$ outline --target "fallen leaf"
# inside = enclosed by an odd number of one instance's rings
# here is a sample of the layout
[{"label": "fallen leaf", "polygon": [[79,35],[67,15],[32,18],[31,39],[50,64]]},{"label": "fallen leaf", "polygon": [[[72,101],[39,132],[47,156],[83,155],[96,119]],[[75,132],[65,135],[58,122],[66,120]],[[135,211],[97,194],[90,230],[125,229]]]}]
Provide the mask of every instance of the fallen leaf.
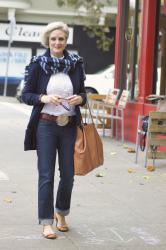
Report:
[{"label": "fallen leaf", "polygon": [[150,177],[148,176],[144,176],[142,177],[146,180],[150,179]]},{"label": "fallen leaf", "polygon": [[131,148],[128,148],[128,152],[131,153],[135,153],[136,152],[135,149]]},{"label": "fallen leaf", "polygon": [[7,197],[4,199],[4,202],[8,203],[12,203],[12,199]]},{"label": "fallen leaf", "polygon": [[116,152],[111,152],[110,155],[116,155],[118,153]]},{"label": "fallen leaf", "polygon": [[147,171],[151,171],[149,172],[155,171],[155,167],[153,166],[148,166],[146,167]]},{"label": "fallen leaf", "polygon": [[132,168],[128,168],[128,173],[135,173],[136,171],[136,170]]},{"label": "fallen leaf", "polygon": [[97,172],[96,177],[104,177],[105,174],[103,173],[98,173]]}]

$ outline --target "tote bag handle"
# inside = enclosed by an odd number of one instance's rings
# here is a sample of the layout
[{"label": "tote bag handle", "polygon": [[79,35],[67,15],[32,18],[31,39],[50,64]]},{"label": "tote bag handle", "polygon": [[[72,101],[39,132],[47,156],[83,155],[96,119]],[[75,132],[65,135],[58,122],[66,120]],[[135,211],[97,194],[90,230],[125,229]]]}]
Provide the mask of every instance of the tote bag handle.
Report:
[{"label": "tote bag handle", "polygon": [[[85,110],[85,123],[88,123],[86,122],[87,120],[87,109],[88,109],[90,115],[91,121],[94,125],[94,122],[91,110],[88,99],[88,97],[86,94],[87,98],[87,104],[86,102],[87,107]],[[82,118],[81,120],[83,121]],[[83,123],[83,122],[82,121],[82,123]]]}]

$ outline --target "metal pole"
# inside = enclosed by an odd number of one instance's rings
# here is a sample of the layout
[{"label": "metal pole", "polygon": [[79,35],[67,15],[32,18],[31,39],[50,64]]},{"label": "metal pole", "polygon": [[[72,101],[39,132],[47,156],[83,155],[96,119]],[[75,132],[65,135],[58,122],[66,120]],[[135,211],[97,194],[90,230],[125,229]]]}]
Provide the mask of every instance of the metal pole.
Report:
[{"label": "metal pole", "polygon": [[10,52],[12,40],[13,35],[13,31],[15,23],[15,18],[12,18],[10,22],[10,30],[8,44],[7,58],[6,67],[5,79],[4,84],[3,96],[6,96],[7,94],[8,77],[9,66],[10,60]]}]

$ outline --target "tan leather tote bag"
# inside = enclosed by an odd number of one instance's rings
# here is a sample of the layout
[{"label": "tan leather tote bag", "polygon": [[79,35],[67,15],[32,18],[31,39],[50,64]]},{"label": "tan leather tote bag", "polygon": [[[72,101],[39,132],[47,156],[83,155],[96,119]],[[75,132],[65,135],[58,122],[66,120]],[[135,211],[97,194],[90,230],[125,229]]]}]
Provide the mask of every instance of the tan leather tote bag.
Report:
[{"label": "tan leather tote bag", "polygon": [[85,175],[101,165],[103,165],[104,160],[103,155],[103,144],[95,126],[90,109],[89,104],[87,104],[90,114],[90,115],[92,122],[88,124],[85,118],[85,123],[82,122],[81,126],[77,128],[77,133],[75,145],[74,156],[74,171],[75,175]]}]

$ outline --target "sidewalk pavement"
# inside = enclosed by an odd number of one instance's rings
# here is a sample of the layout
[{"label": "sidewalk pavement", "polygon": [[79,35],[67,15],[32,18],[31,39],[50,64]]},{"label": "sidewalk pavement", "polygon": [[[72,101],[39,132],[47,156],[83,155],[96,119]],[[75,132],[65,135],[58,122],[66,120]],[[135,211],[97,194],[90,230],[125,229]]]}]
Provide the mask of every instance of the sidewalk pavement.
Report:
[{"label": "sidewalk pavement", "polygon": [[[8,135],[3,133],[8,125],[0,124],[1,130],[0,135],[4,145],[0,144],[1,155],[0,156],[0,170],[8,174],[10,178],[4,181],[0,174],[0,219],[1,223],[0,232],[0,250],[10,249],[11,250],[45,250],[49,249],[66,250],[155,250],[166,250],[166,244],[166,164],[165,160],[156,160],[156,170],[150,173],[144,166],[144,153],[140,153],[138,161],[138,165],[134,163],[135,153],[129,153],[127,149],[136,147],[135,145],[127,142],[123,144],[119,141],[106,137],[103,139],[105,160],[104,165],[96,169],[85,177],[76,176],[72,199],[71,212],[67,219],[70,229],[69,233],[64,233],[56,232],[59,236],[57,240],[47,240],[41,237],[41,228],[37,223],[37,184],[36,155],[34,151],[24,153],[22,147],[23,133],[27,119],[23,114],[17,113],[15,109],[10,115],[10,121],[15,130],[13,132],[9,131],[9,136],[8,140],[12,136],[14,141],[17,141],[17,145],[12,141],[6,141],[4,140]],[[21,125],[15,126],[13,116],[18,119],[22,119]],[[57,188],[58,172],[56,170],[55,185],[55,189]],[[2,105],[0,105],[0,115],[3,114],[2,109]],[[10,101],[16,105],[20,104]],[[0,98],[0,104],[3,98]],[[11,112],[8,108],[7,112]]]}]

